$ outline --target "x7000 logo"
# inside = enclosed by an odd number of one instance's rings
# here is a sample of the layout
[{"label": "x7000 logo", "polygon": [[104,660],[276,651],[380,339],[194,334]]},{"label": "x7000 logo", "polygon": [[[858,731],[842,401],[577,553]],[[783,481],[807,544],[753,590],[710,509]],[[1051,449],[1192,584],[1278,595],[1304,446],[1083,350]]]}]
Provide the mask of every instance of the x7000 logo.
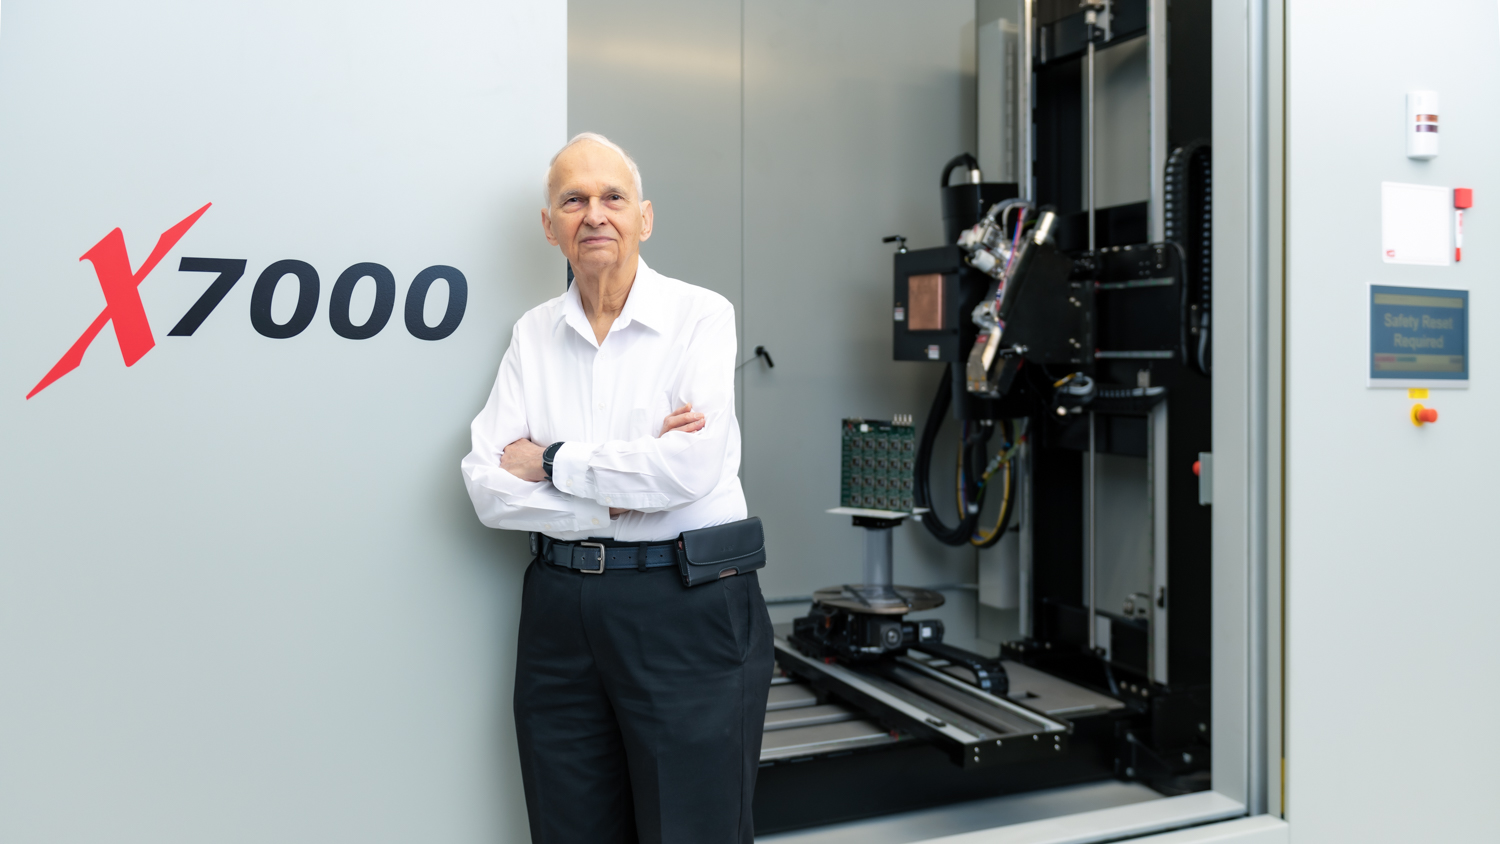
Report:
[{"label": "x7000 logo", "polygon": [[[79,259],[91,261],[106,301],[105,308],[25,398],[31,398],[80,364],[84,354],[106,323],[112,323],[125,365],[132,366],[156,344],[137,288],[163,258],[211,206],[210,202],[160,235],[155,247],[138,269],[132,272],[122,230],[115,228]],[[316,269],[301,260],[274,261],[259,276],[252,292],[250,311],[252,326],[263,336],[278,339],[292,338],[307,328],[317,311],[320,284]],[[393,311],[396,297],[396,282],[390,270],[378,263],[360,262],[346,269],[335,282],[329,302],[329,321],[336,334],[349,339],[367,339],[382,331]],[[435,265],[418,272],[406,294],[404,313],[406,327],[414,338],[439,341],[455,332],[466,310],[467,283],[463,274],[451,266]],[[217,277],[168,334],[172,336],[191,336],[244,274],[247,262],[243,259],[182,257],[179,271],[218,273]],[[295,276],[298,293],[294,314],[284,323],[276,323],[270,309],[277,286],[286,276]],[[371,313],[362,325],[352,322],[350,307],[355,286],[368,277],[375,285],[375,302]],[[448,302],[442,319],[435,326],[426,325],[423,312],[432,285],[441,279],[448,284]]]},{"label": "x7000 logo", "polygon": [[115,334],[126,366],[132,366],[156,344],[137,288],[167,253],[210,207],[210,202],[162,234],[152,252],[138,270],[132,273],[122,231],[118,226],[78,259],[91,261],[106,301],[105,307],[78,339],[27,395],[29,399],[80,364],[86,350],[107,322],[113,322]]}]

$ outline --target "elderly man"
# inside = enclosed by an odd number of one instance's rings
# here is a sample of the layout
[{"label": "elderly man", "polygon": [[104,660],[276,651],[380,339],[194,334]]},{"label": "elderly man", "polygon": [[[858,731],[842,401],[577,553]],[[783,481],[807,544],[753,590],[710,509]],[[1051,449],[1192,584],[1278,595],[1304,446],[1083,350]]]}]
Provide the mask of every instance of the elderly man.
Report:
[{"label": "elderly man", "polygon": [[638,255],[654,224],[651,202],[643,201],[638,167],[622,149],[598,134],[577,135],[553,158],[547,173],[543,231],[574,268],[575,281],[565,293],[527,312],[517,323],[486,406],[472,424],[472,450],[461,466],[479,520],[491,527],[531,531],[533,554],[523,589],[514,706],[529,820],[534,844],[606,844],[610,842],[752,842],[751,807],[772,664],[770,620],[753,570],[688,588],[678,570],[678,536],[687,531],[744,520],[747,508],[739,481],[740,435],[734,409],[735,325],[732,305],[718,294],[657,274]]}]

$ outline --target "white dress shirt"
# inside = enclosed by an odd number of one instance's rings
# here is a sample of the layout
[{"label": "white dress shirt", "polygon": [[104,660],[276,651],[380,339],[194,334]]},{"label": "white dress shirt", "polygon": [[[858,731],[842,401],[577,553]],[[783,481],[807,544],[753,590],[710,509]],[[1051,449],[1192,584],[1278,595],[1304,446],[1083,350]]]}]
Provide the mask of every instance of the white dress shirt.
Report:
[{"label": "white dress shirt", "polygon": [[[739,480],[740,432],[734,410],[734,373],[737,348],[733,306],[720,294],[657,274],[642,260],[625,304],[602,343],[596,341],[574,285],[562,295],[529,311],[517,322],[488,401],[471,425],[472,451],[461,463],[466,485],[481,522],[490,527],[541,532],[566,541],[602,536],[622,541],[669,540],[684,531],[745,519],[746,505]],[[500,452],[510,443],[524,437],[544,445],[564,441],[554,459],[552,481],[528,482],[499,467]],[[659,433],[669,412],[687,403],[705,416],[705,426],[694,433]],[[611,520],[610,507],[630,510]]]}]

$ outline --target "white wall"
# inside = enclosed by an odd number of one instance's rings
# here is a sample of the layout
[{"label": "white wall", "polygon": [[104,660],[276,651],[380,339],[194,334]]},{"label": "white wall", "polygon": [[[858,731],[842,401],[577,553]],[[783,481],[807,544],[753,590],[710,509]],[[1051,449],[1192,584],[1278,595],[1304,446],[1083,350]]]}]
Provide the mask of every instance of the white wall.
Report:
[{"label": "white wall", "polygon": [[[659,270],[725,294],[738,307],[742,361],[764,344],[774,356],[774,370],[755,360],[741,370],[739,411],[744,437],[742,475],[751,512],[765,519],[772,558],[760,579],[768,596],[797,596],[859,576],[863,533],[824,511],[838,503],[839,420],[846,416],[889,417],[896,412],[925,417],[941,366],[891,361],[890,297],[893,247],[879,242],[884,235],[905,234],[914,249],[938,245],[942,235],[938,180],[944,162],[974,146],[974,3],[961,0],[917,4],[909,0],[743,3],[732,0],[653,0],[624,7],[599,0],[573,0],[569,14],[569,129],[602,131],[629,149],[642,165],[646,194],[655,205],[657,227],[641,254]],[[975,552],[941,546],[914,524],[896,531],[896,577],[917,585],[975,582]],[[975,593],[952,590],[941,613],[959,642],[975,635]],[[777,622],[806,612],[803,602],[772,607]]]},{"label": "white wall", "polygon": [[[382,3],[10,1],[0,42],[0,646],[0,840],[8,842],[488,842],[526,839],[509,704],[523,541],[478,526],[458,476],[470,419],[481,405],[516,316],[558,289],[561,263],[536,231],[540,172],[565,131],[565,11],[563,5],[439,0]],[[77,368],[29,400],[23,398],[105,305],[91,264],[77,258],[118,225],[137,267],[162,231],[208,201],[214,204],[139,287],[156,346],[128,370],[107,326]],[[255,278],[272,260],[307,260],[322,276],[318,312],[301,336],[273,341],[254,332],[247,313]],[[329,289],[347,265],[376,261],[394,271],[398,298],[390,324],[373,339],[337,337],[328,322]],[[452,337],[432,343],[406,333],[402,304],[413,275],[433,263],[459,267],[470,284],[466,316]],[[193,337],[167,335],[213,277],[177,271],[180,256],[245,258],[248,272]],[[353,309],[371,307],[368,281]]]},{"label": "white wall", "polygon": [[[1380,0],[1360,6],[1296,2],[1287,6],[1287,361],[1286,384],[1287,816],[1294,842],[1495,841],[1494,795],[1500,791],[1500,729],[1493,712],[1500,690],[1492,632],[1500,575],[1495,546],[1495,480],[1500,458],[1493,427],[1500,414],[1500,292],[1496,288],[1500,267],[1500,163],[1493,150],[1500,133],[1500,20],[1493,0],[1465,0],[1442,4]],[[1418,430],[1410,423],[1406,391],[1366,389],[1367,283],[1471,289],[1471,388],[1436,391],[1423,403],[1440,409],[1440,422]],[[1380,187],[1382,180],[1474,188],[1477,208],[1468,216],[1463,263],[1447,267],[1389,266],[1380,257]],[[1441,155],[1428,163],[1406,159],[1403,134],[1404,93],[1410,89],[1434,89],[1441,93]]]},{"label": "white wall", "polygon": [[[942,245],[939,179],[944,163],[974,145],[974,4],[960,0],[807,3],[783,1],[747,4],[745,23],[745,275],[743,348],[764,344],[777,354],[775,370],[747,366],[744,372],[745,485],[750,504],[768,525],[768,546],[777,555],[761,577],[768,594],[797,595],[851,580],[861,571],[864,531],[823,510],[836,505],[839,492],[839,420],[850,415],[881,419],[908,412],[922,423],[943,370],[940,364],[892,361],[892,246],[880,243],[882,236],[904,234],[915,249]],[[895,530],[895,571],[898,582],[922,585],[976,581],[975,552],[940,545],[918,524]],[[974,594],[949,592],[950,610],[974,611]],[[955,614],[945,620],[958,638],[973,634],[974,623]]]}]

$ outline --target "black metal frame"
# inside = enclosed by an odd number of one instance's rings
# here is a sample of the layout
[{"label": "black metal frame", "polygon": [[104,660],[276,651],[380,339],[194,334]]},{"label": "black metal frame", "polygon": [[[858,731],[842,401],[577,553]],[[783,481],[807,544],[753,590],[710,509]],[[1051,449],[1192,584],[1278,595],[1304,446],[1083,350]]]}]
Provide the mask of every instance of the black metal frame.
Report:
[{"label": "black metal frame", "polygon": [[[1168,231],[1189,259],[1185,272],[1176,246],[1147,243],[1148,207],[1144,202],[1096,210],[1096,253],[1085,253],[1087,222],[1083,212],[1081,56],[1088,33],[1077,0],[1036,0],[1033,33],[1033,109],[1035,202],[1059,213],[1054,242],[1076,265],[1070,284],[1090,317],[1087,341],[1090,349],[1171,352],[1165,359],[1098,359],[1074,366],[1023,365],[1003,399],[978,398],[967,393],[963,362],[978,333],[967,316],[988,290],[991,279],[965,266],[960,248],[948,246],[896,254],[893,303],[905,304],[907,275],[938,272],[944,276],[945,315],[942,330],[915,333],[899,320],[893,327],[894,358],[952,364],[952,415],[961,420],[1030,418],[1033,554],[1032,637],[1005,645],[1002,655],[1125,702],[1124,710],[1071,719],[1068,751],[1029,756],[1019,747],[972,761],[972,748],[943,747],[950,740],[899,712],[793,669],[824,696],[835,695],[901,731],[906,740],[834,756],[811,756],[762,766],[755,800],[756,830],[766,833],[1111,777],[1137,779],[1167,794],[1208,788],[1211,602],[1209,510],[1198,503],[1193,464],[1199,452],[1212,451],[1210,379],[1180,353],[1207,303],[1207,195],[1200,187],[1187,186],[1202,233]],[[1121,616],[1112,619],[1111,662],[1088,649],[1088,611],[1079,598],[1083,593],[1083,464],[1088,432],[1082,414],[1058,415],[1052,382],[1073,371],[1084,371],[1102,385],[1134,387],[1143,367],[1152,386],[1165,387],[1168,421],[1167,563],[1170,592],[1152,598],[1170,609],[1169,684],[1153,683],[1147,671],[1143,622]],[[1211,7],[1208,0],[1176,0],[1168,8],[1168,149],[1211,136]],[[1096,449],[1105,453],[1147,455],[1147,415],[1161,396],[1093,400]],[[1095,44],[1101,50],[1146,34],[1147,0],[1114,0],[1111,38]],[[1171,284],[1125,284],[1170,277]]]},{"label": "black metal frame", "polygon": [[[1003,655],[1127,701],[1116,751],[1116,775],[1137,778],[1167,793],[1208,787],[1211,571],[1210,509],[1199,505],[1193,465],[1199,453],[1211,451],[1211,385],[1192,355],[1177,354],[1168,360],[1102,359],[1086,370],[1099,383],[1135,387],[1139,369],[1148,369],[1150,384],[1165,387],[1169,436],[1167,446],[1168,594],[1153,596],[1159,607],[1170,607],[1169,684],[1153,683],[1147,672],[1144,632],[1134,620],[1113,619],[1109,665],[1088,651],[1088,610],[1083,604],[1083,463],[1087,446],[1087,420],[1081,415],[1032,412],[1033,544],[1032,639],[1007,646]],[[1201,310],[1207,307],[1208,192],[1206,156],[1191,161],[1174,199],[1193,212],[1168,221],[1176,246],[1148,244],[1145,202],[1096,210],[1096,255],[1085,253],[1087,222],[1082,206],[1082,12],[1068,0],[1039,0],[1035,7],[1035,182],[1038,204],[1052,204],[1062,216],[1056,237],[1060,249],[1075,250],[1080,272],[1098,283],[1095,316],[1098,347],[1103,350],[1179,350],[1196,342]],[[1168,7],[1167,148],[1186,147],[1211,135],[1211,7],[1207,0],[1177,0]],[[1145,457],[1148,407],[1094,401],[1089,408],[1095,415],[1095,446],[1101,452]],[[1112,39],[1095,45],[1102,50],[1145,34],[1145,0],[1115,0]],[[1173,277],[1173,286],[1119,288],[1120,281]]]}]

